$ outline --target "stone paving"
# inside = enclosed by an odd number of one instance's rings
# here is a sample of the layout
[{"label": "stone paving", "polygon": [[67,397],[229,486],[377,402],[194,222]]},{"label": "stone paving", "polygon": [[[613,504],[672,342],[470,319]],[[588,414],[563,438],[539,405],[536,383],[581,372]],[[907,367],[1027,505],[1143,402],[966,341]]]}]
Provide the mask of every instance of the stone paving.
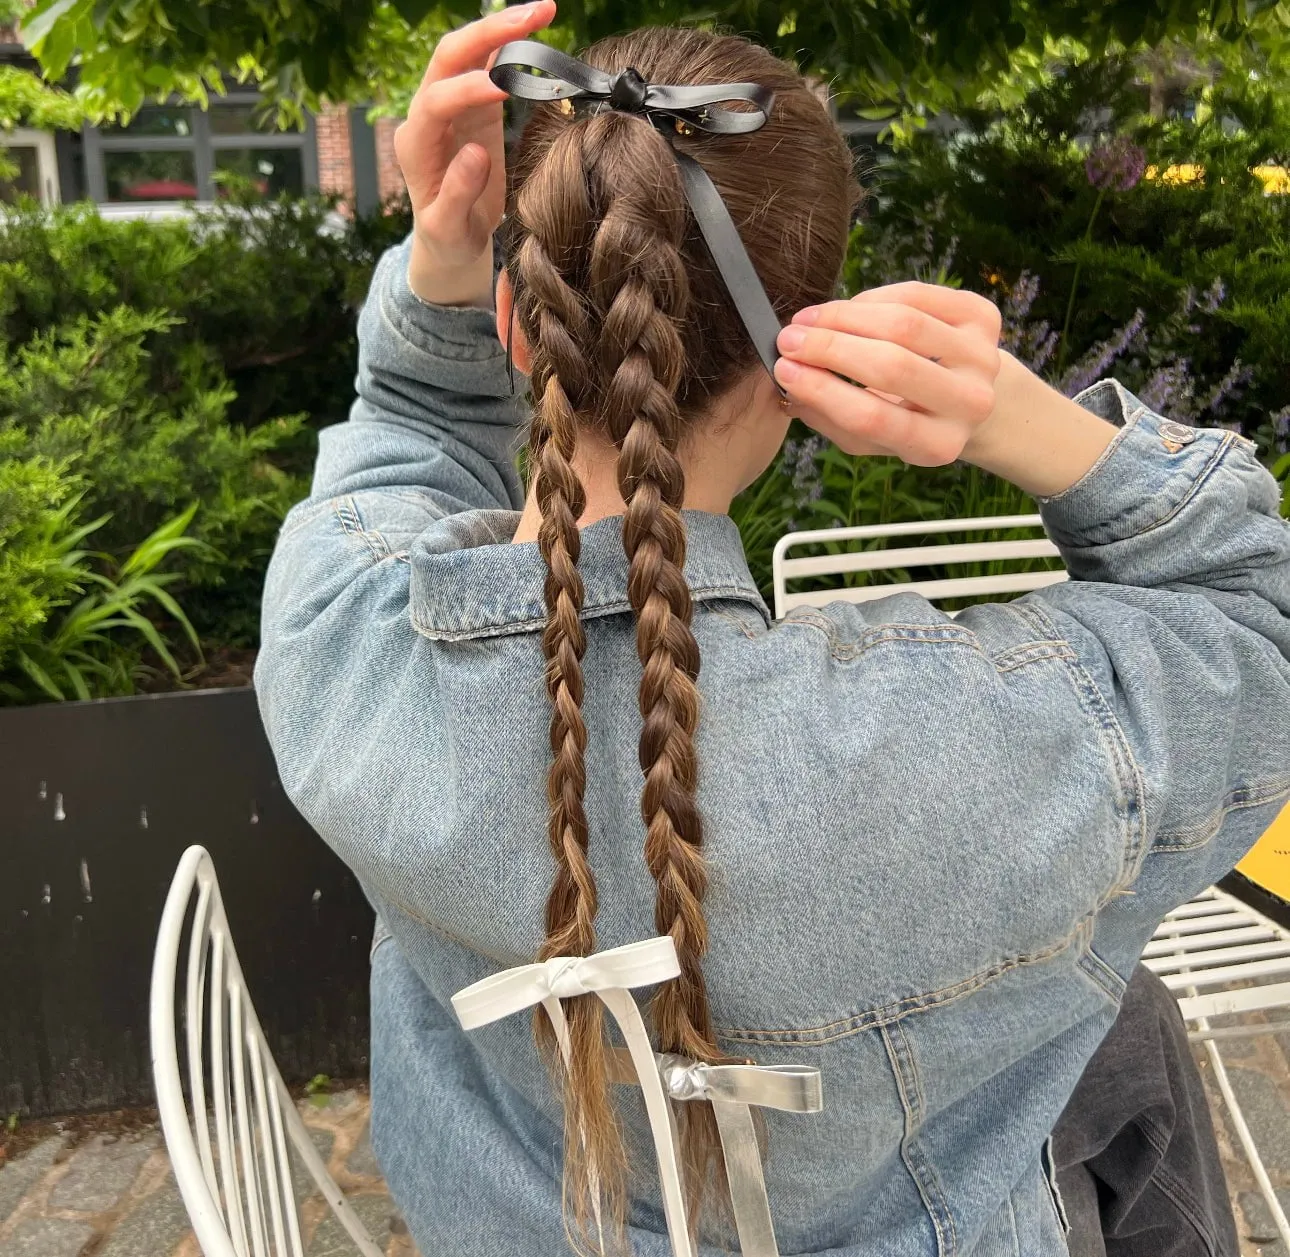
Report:
[{"label": "stone paving", "polygon": [[[154,1121],[122,1134],[96,1133],[72,1147],[67,1137],[53,1133],[0,1170],[0,1253],[5,1257],[201,1257],[173,1178],[160,1132]],[[300,1113],[329,1169],[385,1257],[418,1257],[404,1222],[393,1205],[372,1152],[368,1136],[368,1097],[361,1088],[301,1101]],[[308,1257],[347,1257],[357,1252],[320,1195],[309,1193],[310,1180],[295,1166],[303,1240]]]},{"label": "stone paving", "polygon": [[[72,1147],[64,1136],[52,1134],[0,1170],[0,1253],[5,1257],[201,1257],[173,1180],[159,1130],[154,1123],[121,1135],[97,1133]],[[385,1257],[417,1257],[415,1248],[383,1182],[368,1139],[368,1097],[361,1087],[301,1102],[300,1111],[321,1155]],[[1290,1213],[1290,1032],[1220,1044],[1235,1090],[1285,1208]],[[1276,1238],[1269,1214],[1226,1116],[1217,1131],[1236,1213],[1242,1257],[1290,1257]],[[308,1180],[297,1170],[303,1236],[309,1257],[347,1257],[356,1251],[320,1196],[307,1194]],[[1197,1057],[1214,1103],[1212,1069],[1200,1051]]]}]

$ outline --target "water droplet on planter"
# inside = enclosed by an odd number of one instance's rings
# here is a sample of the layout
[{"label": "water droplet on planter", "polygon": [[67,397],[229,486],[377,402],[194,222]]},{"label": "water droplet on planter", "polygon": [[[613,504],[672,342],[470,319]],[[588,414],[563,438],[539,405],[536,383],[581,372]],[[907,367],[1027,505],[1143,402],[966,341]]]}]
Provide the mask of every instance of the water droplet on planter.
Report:
[{"label": "water droplet on planter", "polygon": [[43,885],[42,897],[41,901],[43,905],[49,905],[51,902],[51,885],[47,883]]},{"label": "water droplet on planter", "polygon": [[41,780],[38,787],[38,799],[44,801],[47,797],[47,781]]},{"label": "water droplet on planter", "polygon": [[149,826],[148,813],[146,806],[141,808],[140,813],[140,827],[147,830]]},{"label": "water droplet on planter", "polygon": [[64,809],[63,796],[61,792],[55,795],[55,801],[54,820],[62,822],[67,816]]},{"label": "water droplet on planter", "polygon": [[80,879],[84,902],[89,903],[93,902],[92,892],[87,860],[83,857],[80,862]]},{"label": "water droplet on planter", "polygon": [[321,889],[315,889],[311,898],[312,903],[316,905],[321,901],[322,895]]},{"label": "water droplet on planter", "polygon": [[255,825],[259,823],[258,807],[256,801],[253,799],[251,803],[251,813],[249,819],[250,824]]}]

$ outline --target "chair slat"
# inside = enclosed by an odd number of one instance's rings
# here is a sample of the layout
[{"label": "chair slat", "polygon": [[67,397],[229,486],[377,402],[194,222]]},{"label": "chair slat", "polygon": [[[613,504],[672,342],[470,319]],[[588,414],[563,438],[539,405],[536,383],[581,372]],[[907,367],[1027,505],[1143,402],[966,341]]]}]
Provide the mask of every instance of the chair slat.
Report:
[{"label": "chair slat", "polygon": [[1254,925],[1228,930],[1224,930],[1182,938],[1155,938],[1144,948],[1143,957],[1147,958],[1170,954],[1183,954],[1190,947],[1196,949],[1272,940],[1278,937],[1275,931],[1264,926]]},{"label": "chair slat", "polygon": [[1062,570],[909,582],[788,594],[781,599],[781,614],[798,606],[825,606],[832,602],[862,603],[902,593],[916,593],[932,601],[943,598],[978,596],[1003,593],[1020,593],[1032,591],[1066,581],[1069,574]]},{"label": "chair slat", "polygon": [[1199,988],[1244,981],[1252,981],[1290,974],[1290,957],[1284,957],[1242,962],[1229,965],[1185,970],[1181,972],[1160,975],[1163,982],[1170,991],[1177,991],[1192,987]]},{"label": "chair slat", "polygon": [[1216,965],[1227,965],[1248,960],[1256,960],[1281,956],[1290,956],[1290,940],[1277,939],[1272,941],[1245,945],[1188,952],[1144,959],[1143,963],[1154,973],[1163,974],[1185,969],[1199,970]]},{"label": "chair slat", "polygon": [[1026,540],[947,544],[871,550],[784,560],[783,570],[786,580],[823,575],[840,575],[855,572],[991,561],[1012,561],[1026,559],[1060,557],[1060,552],[1054,544],[1045,538]]},{"label": "chair slat", "polygon": [[1290,1007],[1290,982],[1224,991],[1180,998],[1178,1002],[1183,1018],[1188,1021],[1244,1012],[1264,1011],[1275,1008]]}]

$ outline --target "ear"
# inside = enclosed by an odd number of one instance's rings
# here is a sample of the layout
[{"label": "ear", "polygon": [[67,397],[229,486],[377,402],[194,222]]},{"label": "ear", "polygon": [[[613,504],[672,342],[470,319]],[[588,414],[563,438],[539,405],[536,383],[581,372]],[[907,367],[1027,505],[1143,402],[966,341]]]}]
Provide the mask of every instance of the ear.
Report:
[{"label": "ear", "polygon": [[514,338],[510,347],[513,362],[517,370],[527,376],[531,373],[531,359],[529,349],[522,330],[513,320],[514,297],[507,272],[504,268],[499,273],[496,287],[495,300],[497,333],[503,347],[507,346],[509,336]]}]

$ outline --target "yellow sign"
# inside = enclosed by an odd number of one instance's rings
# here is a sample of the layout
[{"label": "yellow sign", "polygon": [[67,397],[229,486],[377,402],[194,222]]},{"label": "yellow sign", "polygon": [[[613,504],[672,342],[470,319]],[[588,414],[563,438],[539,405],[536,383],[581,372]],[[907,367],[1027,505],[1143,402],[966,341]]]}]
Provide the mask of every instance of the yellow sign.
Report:
[{"label": "yellow sign", "polygon": [[1284,900],[1290,903],[1290,805],[1287,805],[1255,846],[1236,869],[1247,878]]}]

